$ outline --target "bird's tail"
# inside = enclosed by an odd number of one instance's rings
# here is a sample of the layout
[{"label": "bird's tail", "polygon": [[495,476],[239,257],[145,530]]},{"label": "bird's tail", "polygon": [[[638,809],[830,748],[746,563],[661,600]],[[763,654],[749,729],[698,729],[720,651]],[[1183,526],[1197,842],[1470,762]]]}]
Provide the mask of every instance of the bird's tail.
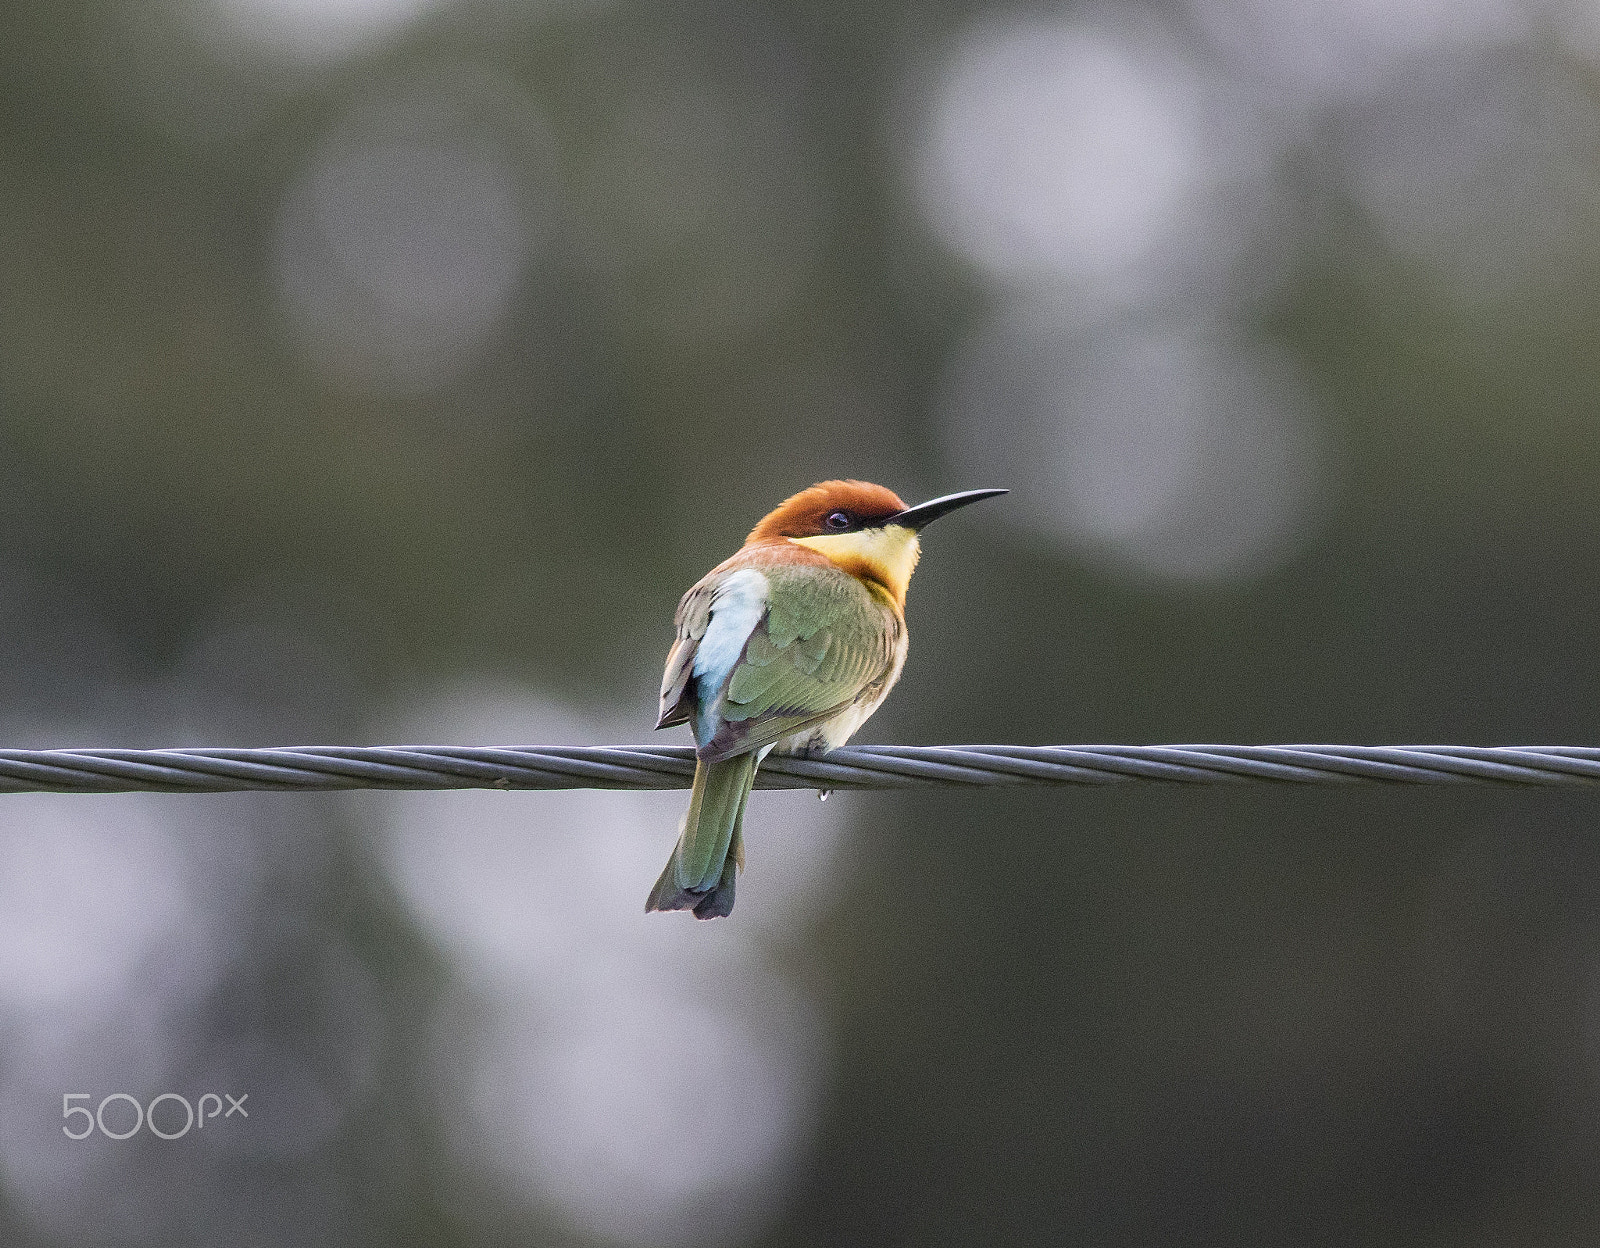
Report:
[{"label": "bird's tail", "polygon": [[716,762],[697,761],[690,804],[681,824],[679,841],[647,901],[646,912],[691,909],[699,920],[728,916],[734,906],[736,873],[743,865],[742,818],[759,759],[752,752]]}]

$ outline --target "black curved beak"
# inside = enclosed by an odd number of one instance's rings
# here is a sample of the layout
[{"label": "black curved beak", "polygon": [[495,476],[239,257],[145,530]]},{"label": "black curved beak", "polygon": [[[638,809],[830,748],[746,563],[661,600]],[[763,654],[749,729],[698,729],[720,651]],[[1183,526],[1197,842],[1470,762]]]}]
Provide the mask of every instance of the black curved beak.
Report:
[{"label": "black curved beak", "polygon": [[1008,489],[981,489],[955,493],[930,500],[889,517],[882,523],[897,525],[919,531],[938,518],[975,502],[1009,493]]}]

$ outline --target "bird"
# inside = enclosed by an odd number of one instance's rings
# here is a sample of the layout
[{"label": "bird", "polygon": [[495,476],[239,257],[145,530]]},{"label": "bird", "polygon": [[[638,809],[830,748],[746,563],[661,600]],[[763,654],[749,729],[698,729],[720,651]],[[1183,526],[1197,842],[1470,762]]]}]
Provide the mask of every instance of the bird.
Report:
[{"label": "bird", "polygon": [[920,557],[920,533],[933,520],[976,502],[1009,492],[1003,489],[967,490],[909,507],[887,487],[857,480],[831,480],[812,485],[788,498],[758,522],[736,554],[718,565],[684,593],[675,615],[676,636],[668,655],[661,687],[658,729],[688,723],[696,741],[696,765],[691,796],[672,855],[647,899],[646,912],[690,909],[698,920],[728,916],[733,909],[737,874],[744,864],[743,817],[757,768],[770,751],[813,756],[844,744],[877,709],[900,677],[909,646],[904,611],[908,583]]}]

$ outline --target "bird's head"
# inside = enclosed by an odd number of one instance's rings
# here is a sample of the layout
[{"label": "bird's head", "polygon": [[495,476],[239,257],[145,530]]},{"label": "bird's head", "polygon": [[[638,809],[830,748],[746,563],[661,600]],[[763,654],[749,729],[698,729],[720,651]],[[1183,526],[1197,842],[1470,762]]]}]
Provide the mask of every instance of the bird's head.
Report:
[{"label": "bird's head", "polygon": [[750,534],[745,545],[787,541],[813,549],[865,583],[883,590],[902,610],[907,586],[920,554],[919,531],[936,518],[971,503],[1008,492],[1001,489],[975,490],[944,496],[910,508],[894,492],[880,485],[854,480],[837,480],[818,483],[787,499],[764,518]]}]

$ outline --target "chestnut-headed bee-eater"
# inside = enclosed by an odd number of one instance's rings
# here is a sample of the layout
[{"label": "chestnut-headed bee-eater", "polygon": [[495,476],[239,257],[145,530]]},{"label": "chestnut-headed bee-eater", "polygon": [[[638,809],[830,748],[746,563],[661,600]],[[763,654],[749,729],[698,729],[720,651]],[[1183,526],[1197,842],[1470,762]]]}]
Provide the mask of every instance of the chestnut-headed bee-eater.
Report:
[{"label": "chestnut-headed bee-eater", "polygon": [[742,819],[757,767],[769,752],[816,754],[843,744],[880,705],[901,674],[909,643],[904,615],[906,588],[920,555],[919,532],[939,516],[1007,490],[987,489],[950,494],[911,508],[886,487],[852,480],[816,484],[784,501],[752,530],[741,549],[695,584],[681,599],[675,618],[677,636],[666,661],[657,728],[690,722],[698,747],[690,804],[671,858],[648,898],[646,911],[691,909],[699,919],[727,916],[734,905],[736,873],[743,865]]}]

